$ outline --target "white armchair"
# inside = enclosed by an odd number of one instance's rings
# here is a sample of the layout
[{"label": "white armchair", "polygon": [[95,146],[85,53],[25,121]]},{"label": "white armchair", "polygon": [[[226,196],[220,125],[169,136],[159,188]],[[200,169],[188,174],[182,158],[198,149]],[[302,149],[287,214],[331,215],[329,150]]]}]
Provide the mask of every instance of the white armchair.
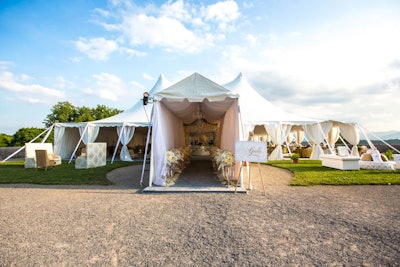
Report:
[{"label": "white armchair", "polygon": [[60,165],[61,163],[61,156],[54,154],[53,149],[53,145],[50,143],[26,143],[25,146],[25,162],[24,167],[27,168],[36,168],[36,155],[35,150],[46,150],[49,159],[55,162],[55,165]]}]

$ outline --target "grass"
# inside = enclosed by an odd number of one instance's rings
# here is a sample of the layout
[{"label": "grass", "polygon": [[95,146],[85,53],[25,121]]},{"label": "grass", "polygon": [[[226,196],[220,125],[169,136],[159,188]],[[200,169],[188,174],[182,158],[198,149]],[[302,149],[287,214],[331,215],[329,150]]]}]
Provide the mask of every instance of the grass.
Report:
[{"label": "grass", "polygon": [[298,164],[294,164],[290,161],[286,160],[282,160],[278,161],[270,161],[266,164],[290,170],[294,174],[294,178],[291,183],[291,185],[296,186],[327,185],[386,185],[390,184],[395,185],[400,185],[400,171],[365,170],[345,171],[323,167],[320,160],[299,160]]},{"label": "grass", "polygon": [[[66,162],[53,168],[51,168],[46,171],[41,169],[37,170],[24,168],[24,160],[0,163],[0,184],[9,184],[22,183],[52,185],[109,185],[113,184],[106,178],[107,173],[115,169],[136,164],[141,164],[141,162],[137,163],[118,161],[111,164],[107,162],[107,166],[90,169],[76,169],[73,163],[69,164]],[[270,161],[266,164],[290,170],[295,175],[290,185],[299,186],[324,185],[388,185],[386,184],[400,185],[400,171],[384,171],[370,170],[344,171],[323,167],[320,160],[300,160],[299,163],[295,164],[288,160],[283,160],[279,161]]]},{"label": "grass", "polygon": [[106,178],[107,173],[115,169],[136,164],[142,164],[140,163],[136,163],[119,161],[112,164],[108,163],[103,167],[88,169],[75,169],[75,163],[68,164],[66,161],[59,165],[54,168],[50,168],[46,171],[43,169],[28,169],[24,168],[24,160],[19,160],[17,161],[13,161],[2,163],[0,163],[0,184],[8,184],[25,183],[32,184],[55,185],[109,185],[113,184]]}]

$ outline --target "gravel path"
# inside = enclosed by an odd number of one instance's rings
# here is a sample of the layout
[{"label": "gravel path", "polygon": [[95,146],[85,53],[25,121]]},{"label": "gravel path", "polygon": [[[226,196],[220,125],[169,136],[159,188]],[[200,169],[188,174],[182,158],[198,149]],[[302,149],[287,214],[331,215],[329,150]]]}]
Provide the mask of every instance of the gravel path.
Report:
[{"label": "gravel path", "polygon": [[292,175],[284,170],[262,165],[262,174],[266,189],[266,195],[262,194],[262,188],[257,165],[253,165],[251,170],[254,189],[247,194],[192,193],[142,194],[139,186],[140,166],[127,167],[113,171],[107,177],[117,184],[113,186],[78,186],[0,185],[0,266],[283,266],[325,265],[336,266],[400,266],[400,186],[330,186],[296,187],[288,186]]}]

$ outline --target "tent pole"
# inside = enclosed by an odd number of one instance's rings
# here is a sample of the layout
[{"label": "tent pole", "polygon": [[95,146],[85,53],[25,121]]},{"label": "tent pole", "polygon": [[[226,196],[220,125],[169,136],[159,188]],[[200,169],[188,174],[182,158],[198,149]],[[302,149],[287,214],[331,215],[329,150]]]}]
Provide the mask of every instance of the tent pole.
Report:
[{"label": "tent pole", "polygon": [[327,138],[324,132],[320,123],[318,121],[318,125],[321,132],[325,141],[326,141],[326,143],[331,153],[332,154],[336,154],[333,150],[329,143]]},{"label": "tent pole", "polygon": [[[46,132],[51,132],[51,131],[53,127],[53,125],[49,127],[37,136],[27,143],[32,143],[34,141]],[[22,146],[22,147],[18,149],[18,150],[14,152],[9,156],[5,159],[1,161],[3,163],[14,156],[15,155],[17,154],[25,148],[25,146]],[[46,139],[43,140],[46,140],[48,136],[49,135],[45,135]]]},{"label": "tent pole", "polygon": [[[247,141],[245,140],[244,139],[244,129],[243,120],[241,114],[240,105],[238,105],[238,111],[240,123],[239,126],[241,127],[242,139],[243,141]],[[243,170],[242,168],[243,164],[244,163],[240,162],[240,168],[239,172],[240,176],[240,184],[243,189],[244,187],[244,181],[243,174]],[[249,162],[246,162],[246,168],[249,173]],[[239,133],[240,135],[240,132]]]},{"label": "tent pole", "polygon": [[125,121],[122,126],[121,131],[119,134],[119,136],[116,146],[114,150],[113,156],[111,162],[112,163],[113,163],[116,155],[117,150],[121,140],[121,138],[125,130]]},{"label": "tent pole", "polygon": [[[388,143],[384,140],[375,134],[369,131],[367,132],[371,133],[374,137],[378,138],[378,140],[382,141],[382,142],[398,153],[400,153],[400,151],[395,148]],[[371,143],[372,145],[372,140]],[[365,136],[365,133],[364,134]],[[376,150],[376,147],[375,148]]]},{"label": "tent pole", "polygon": [[89,125],[89,123],[87,123],[81,136],[80,135],[80,139],[77,144],[72,154],[68,163],[71,163],[73,158],[76,154],[76,152],[82,140],[84,135],[86,132]]},{"label": "tent pole", "polygon": [[53,125],[49,127],[48,130],[47,134],[45,136],[42,141],[43,144],[47,139],[51,133],[52,129],[53,129],[55,124],[51,124]]},{"label": "tent pole", "polygon": [[377,149],[367,135],[364,130],[361,126],[357,124],[357,125],[359,129],[363,134],[366,139],[367,143],[369,144],[371,148],[375,150]]},{"label": "tent pole", "polygon": [[[141,188],[142,186],[146,162],[148,150],[149,141],[150,137],[151,128],[153,116],[153,113],[154,105],[151,112],[150,120],[148,124],[148,131],[146,141],[145,151],[144,156],[142,168],[140,183]],[[151,186],[150,179],[149,181],[149,186]]]}]

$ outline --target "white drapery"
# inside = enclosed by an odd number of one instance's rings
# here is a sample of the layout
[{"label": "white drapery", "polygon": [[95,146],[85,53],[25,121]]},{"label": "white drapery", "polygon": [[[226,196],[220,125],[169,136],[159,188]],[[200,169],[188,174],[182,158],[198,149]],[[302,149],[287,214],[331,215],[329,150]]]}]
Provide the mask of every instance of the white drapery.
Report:
[{"label": "white drapery", "polygon": [[333,126],[330,130],[327,135],[327,140],[328,144],[332,147],[334,147],[336,142],[337,142],[340,136],[340,130],[338,126]]},{"label": "white drapery", "polygon": [[[91,124],[87,124],[89,125],[79,127],[79,130],[81,137],[82,142],[86,145],[88,143],[94,143],[98,135],[100,127]],[[86,132],[85,130],[86,127]]]},{"label": "white drapery", "polygon": [[54,151],[56,155],[61,155],[61,142],[65,132],[65,127],[56,127],[58,126],[54,127]]},{"label": "white drapery", "polygon": [[306,135],[311,139],[312,145],[312,152],[310,158],[311,159],[320,159],[321,154],[324,154],[323,150],[320,145],[323,142],[327,135],[333,124],[331,121],[326,121],[328,122],[317,123],[303,126]]},{"label": "white drapery", "polygon": [[132,161],[132,159],[130,155],[129,150],[127,146],[131,140],[133,136],[135,131],[135,127],[133,126],[126,126],[125,124],[122,126],[118,126],[117,128],[117,132],[122,146],[120,154],[120,159],[123,161]]},{"label": "white drapery", "polygon": [[150,179],[149,184],[155,183],[155,185],[164,186],[166,181],[164,176],[165,170],[167,164],[165,155],[167,150],[174,148],[183,147],[185,143],[185,135],[182,121],[169,110],[165,105],[158,101],[154,106],[154,114],[153,127],[152,144],[158,144],[153,146],[152,147],[151,160]]},{"label": "white drapery", "polygon": [[287,124],[275,123],[271,123],[269,124],[265,124],[264,126],[271,138],[272,142],[276,144],[276,148],[273,150],[269,156],[269,160],[278,160],[283,159],[283,157],[282,146],[291,130],[292,125]]},{"label": "white drapery", "polygon": [[354,156],[359,156],[359,154],[357,146],[359,144],[360,140],[360,138],[359,133],[354,124],[349,124],[339,123],[340,132],[343,138],[347,141],[352,145],[351,155]]}]

